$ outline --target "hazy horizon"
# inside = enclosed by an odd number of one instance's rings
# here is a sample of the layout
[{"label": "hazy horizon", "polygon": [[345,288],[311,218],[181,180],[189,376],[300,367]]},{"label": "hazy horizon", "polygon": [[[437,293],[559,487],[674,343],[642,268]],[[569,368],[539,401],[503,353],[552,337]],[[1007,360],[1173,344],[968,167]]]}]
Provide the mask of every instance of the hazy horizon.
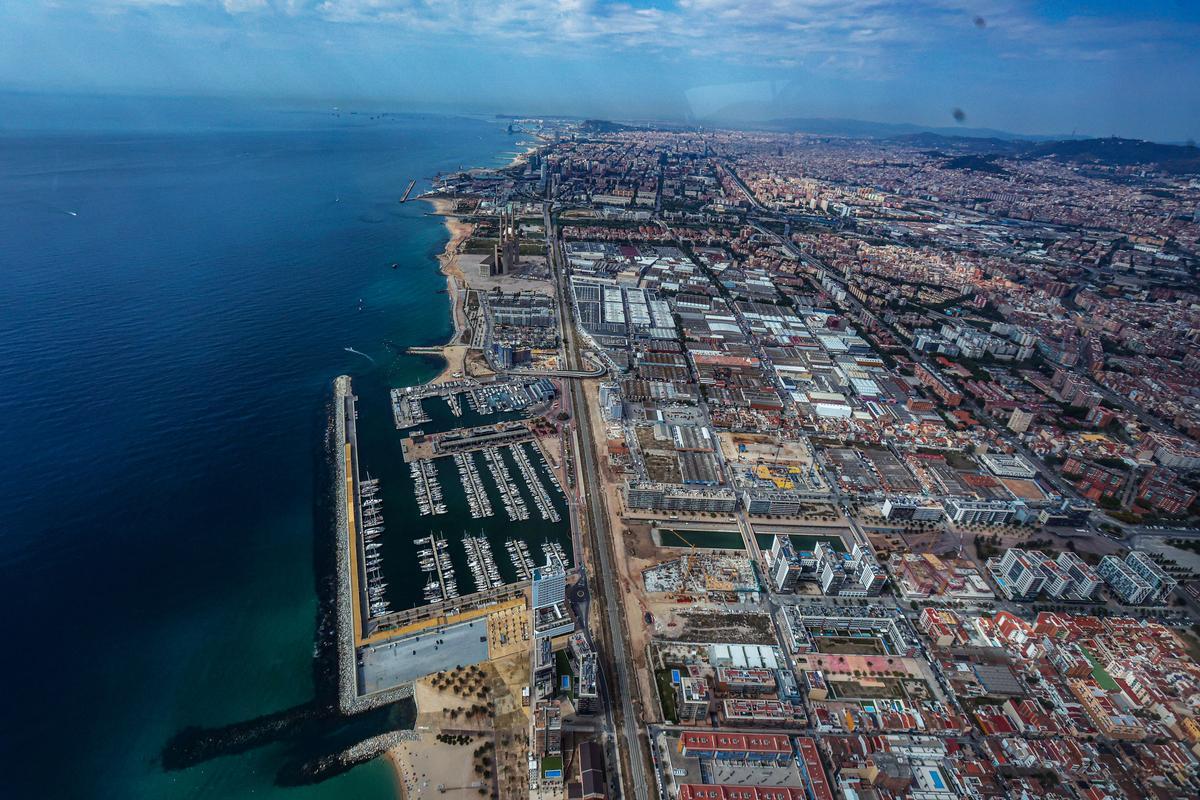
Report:
[{"label": "hazy horizon", "polygon": [[924,0],[909,3],[892,0],[768,0],[748,6],[727,0],[637,0],[615,4],[593,0],[522,0],[488,3],[466,0],[436,4],[399,0],[56,0],[0,9],[0,90],[49,94],[203,97],[378,108],[574,116],[736,124],[785,117],[840,118],[944,128],[988,128],[1024,135],[1111,135],[1177,142],[1200,138],[1200,83],[1176,78],[1200,72],[1200,7],[1175,0],[1153,0],[1131,9],[1120,3]]}]

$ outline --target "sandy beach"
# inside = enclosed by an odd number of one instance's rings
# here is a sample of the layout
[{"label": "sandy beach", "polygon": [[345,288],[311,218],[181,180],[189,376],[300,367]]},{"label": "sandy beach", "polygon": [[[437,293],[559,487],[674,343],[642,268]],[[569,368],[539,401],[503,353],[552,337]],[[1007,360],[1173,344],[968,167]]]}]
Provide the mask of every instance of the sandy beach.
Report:
[{"label": "sandy beach", "polygon": [[[435,675],[416,681],[414,699],[418,712],[411,738],[387,750],[386,756],[395,773],[399,797],[408,800],[431,797],[471,800],[494,797],[497,788],[506,796],[527,793],[525,774],[525,730],[530,721],[520,693],[527,683],[528,638],[512,636],[511,646],[493,655],[494,660],[478,668],[472,689],[484,688],[492,710],[485,716],[459,716],[475,695],[458,695],[436,685]],[[446,278],[454,329],[451,340],[440,349],[447,364],[431,383],[440,383],[490,372],[478,354],[470,357],[468,344],[462,341],[467,322],[465,305],[468,282],[462,268],[460,249],[473,233],[475,226],[454,215],[454,201],[447,198],[427,198],[451,235],[439,258],[440,268]],[[524,610],[510,618],[489,618],[489,625],[528,626]],[[450,730],[455,741],[438,740],[439,733]],[[513,165],[525,161],[532,149],[514,159]]]},{"label": "sandy beach", "polygon": [[[454,800],[481,800],[499,789],[502,797],[519,796],[526,788],[525,756],[528,709],[523,706],[521,693],[527,682],[529,651],[525,643],[506,656],[480,665],[446,673],[447,681],[439,686],[437,676],[429,676],[416,682],[414,696],[418,711],[412,737],[387,751],[387,757],[394,770],[401,796],[407,800],[436,797]],[[478,714],[463,713],[476,704],[489,710]],[[462,681],[454,680],[456,673],[463,675]]]},{"label": "sandy beach", "polygon": [[473,740],[474,745],[453,745],[437,741],[435,732],[422,732],[420,738],[408,741],[387,751],[387,757],[396,773],[400,796],[406,800],[437,796],[467,800],[476,800],[480,797],[479,788],[484,782],[474,773],[471,753],[478,740]]},{"label": "sandy beach", "polygon": [[442,349],[442,354],[446,361],[446,366],[430,383],[442,383],[458,379],[467,374],[468,346],[460,341],[467,323],[464,306],[467,283],[460,264],[460,251],[462,246],[473,234],[474,226],[453,215],[454,202],[447,198],[432,198],[427,201],[433,205],[435,214],[442,216],[445,225],[450,234],[450,238],[439,258],[441,272],[446,276],[448,293],[452,305],[451,309],[454,331],[450,341]]},{"label": "sandy beach", "polygon": [[539,145],[535,144],[527,147],[525,151],[514,156],[514,158],[504,167],[506,169],[521,165],[527,162],[530,156],[538,150]]}]

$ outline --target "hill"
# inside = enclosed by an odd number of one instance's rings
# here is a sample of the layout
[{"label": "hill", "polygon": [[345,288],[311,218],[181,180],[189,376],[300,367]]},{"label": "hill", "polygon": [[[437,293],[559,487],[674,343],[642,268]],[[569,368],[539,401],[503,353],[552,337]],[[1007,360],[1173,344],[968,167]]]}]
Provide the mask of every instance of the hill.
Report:
[{"label": "hill", "polygon": [[1193,145],[1181,145],[1161,144],[1140,140],[1114,138],[1043,142],[1030,147],[1023,155],[1027,158],[1051,157],[1080,164],[1099,164],[1107,166],[1123,166],[1156,165],[1166,171],[1177,173],[1191,173],[1200,172],[1200,149]]},{"label": "hill", "polygon": [[804,132],[818,135],[845,136],[857,138],[891,138],[908,135],[930,134],[950,138],[991,139],[1002,141],[1036,141],[1071,138],[1066,136],[1043,136],[1019,134],[988,128],[923,126],[909,123],[886,123],[840,118],[796,118],[771,119],[755,127],[791,132]]}]

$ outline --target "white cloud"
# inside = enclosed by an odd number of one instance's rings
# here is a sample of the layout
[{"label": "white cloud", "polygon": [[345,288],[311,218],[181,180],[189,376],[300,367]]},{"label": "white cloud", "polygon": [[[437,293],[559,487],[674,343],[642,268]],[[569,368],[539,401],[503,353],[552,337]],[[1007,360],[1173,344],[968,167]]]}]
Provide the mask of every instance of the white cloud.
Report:
[{"label": "white cloud", "polygon": [[[369,27],[397,40],[461,36],[471,46],[483,49],[505,47],[528,52],[596,55],[634,51],[668,56],[682,54],[768,67],[837,65],[838,69],[870,71],[916,58],[931,48],[991,49],[1004,59],[1105,59],[1168,43],[1184,43],[1200,34],[1194,27],[1145,20],[1133,23],[1083,15],[1053,22],[1036,14],[1028,0],[681,0],[650,7],[597,0],[90,0],[85,7],[117,11],[186,5],[208,10],[223,9],[232,19],[251,11],[336,27]],[[981,29],[974,21],[979,16],[987,22]],[[65,4],[84,0],[57,0]]]},{"label": "white cloud", "polygon": [[263,10],[268,8],[269,4],[268,0],[222,0],[222,5],[226,12],[233,14],[237,14]]}]

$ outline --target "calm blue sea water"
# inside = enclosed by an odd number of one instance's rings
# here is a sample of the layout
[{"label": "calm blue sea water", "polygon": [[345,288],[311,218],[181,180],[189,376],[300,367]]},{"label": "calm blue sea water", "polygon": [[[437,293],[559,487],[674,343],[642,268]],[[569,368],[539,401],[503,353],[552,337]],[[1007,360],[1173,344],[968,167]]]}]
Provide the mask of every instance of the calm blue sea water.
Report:
[{"label": "calm blue sea water", "polygon": [[[514,144],[501,125],[481,119],[236,110],[209,117],[195,109],[157,125],[149,102],[136,115],[46,119],[54,131],[0,131],[0,605],[7,623],[0,667],[0,795],[7,797],[381,798],[393,795],[389,768],[377,762],[315,787],[276,790],[272,780],[289,749],[277,745],[168,774],[155,761],[167,737],[185,725],[221,725],[293,706],[311,699],[315,612],[313,542],[324,406],[331,377],[347,371],[367,385],[411,383],[432,376],[437,365],[415,358],[396,358],[382,343],[425,344],[444,341],[451,329],[435,258],[447,236],[425,203],[396,203],[408,181],[461,166],[499,164]],[[349,345],[377,362],[344,351]]]}]

